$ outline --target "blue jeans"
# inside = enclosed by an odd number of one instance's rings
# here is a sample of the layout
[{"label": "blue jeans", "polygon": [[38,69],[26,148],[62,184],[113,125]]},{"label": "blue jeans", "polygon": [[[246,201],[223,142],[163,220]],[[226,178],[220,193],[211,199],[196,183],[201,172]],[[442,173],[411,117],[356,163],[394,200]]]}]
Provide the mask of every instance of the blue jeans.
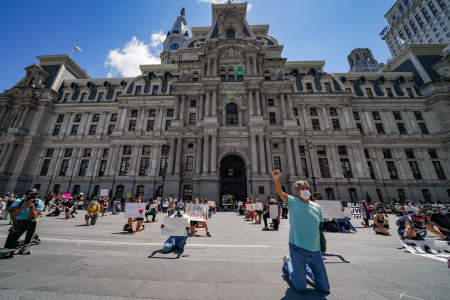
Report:
[{"label": "blue jeans", "polygon": [[187,236],[170,236],[166,241],[164,245],[163,250],[166,254],[167,253],[171,252],[174,247],[177,246],[180,248],[184,249],[187,239]]},{"label": "blue jeans", "polygon": [[349,219],[350,218],[344,217],[346,218],[341,218],[337,220],[338,223],[340,227],[341,231],[342,232],[346,232],[345,226],[347,226],[352,230],[356,232],[357,232],[356,228],[352,225]]},{"label": "blue jeans", "polygon": [[298,247],[290,243],[289,246],[291,260],[286,260],[283,267],[285,271],[289,275],[289,279],[296,290],[300,292],[303,292],[307,290],[306,285],[306,275],[310,276],[320,291],[327,293],[330,291],[330,287],[321,251],[311,252]]}]

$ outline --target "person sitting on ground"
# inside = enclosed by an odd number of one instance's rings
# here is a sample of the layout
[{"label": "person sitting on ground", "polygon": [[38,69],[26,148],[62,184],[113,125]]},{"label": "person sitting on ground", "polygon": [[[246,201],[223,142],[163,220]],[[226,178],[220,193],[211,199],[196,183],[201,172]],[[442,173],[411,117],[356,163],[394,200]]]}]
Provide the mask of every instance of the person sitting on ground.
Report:
[{"label": "person sitting on ground", "polygon": [[[185,220],[186,228],[186,234],[182,236],[171,236],[165,241],[163,249],[157,250],[152,253],[149,257],[153,257],[157,253],[167,254],[170,253],[176,253],[178,258],[183,254],[185,245],[187,241],[188,235],[190,228],[190,222],[188,217],[183,214],[184,205],[180,205],[178,209],[177,208],[177,213],[169,217],[173,218],[177,217],[178,218],[182,218]],[[162,224],[160,229],[164,229],[164,224]]]},{"label": "person sitting on ground", "polygon": [[262,202],[260,199],[256,199],[255,205],[259,205],[263,208],[261,209],[255,209],[255,223],[253,224],[261,224],[262,218],[264,211],[263,207]]},{"label": "person sitting on ground", "polygon": [[266,204],[263,215],[264,225],[263,231],[268,231],[270,230],[268,226],[267,219],[271,218],[270,217],[270,205],[277,205],[278,207],[278,214],[276,218],[272,219],[273,221],[273,229],[274,231],[278,231],[280,220],[281,212],[281,208],[279,202],[276,200],[271,198],[267,204]]},{"label": "person sitting on ground", "polygon": [[0,197],[0,219],[2,220],[6,219],[6,203],[2,200],[4,199]]},{"label": "person sitting on ground", "polygon": [[65,209],[65,219],[69,219],[70,217],[75,218],[74,212],[75,214],[75,203],[72,197],[71,197],[67,199],[68,200],[64,203]]},{"label": "person sitting on ground", "polygon": [[101,209],[99,204],[96,198],[94,198],[89,204],[87,208],[87,212],[85,216],[86,226],[89,226],[89,219],[90,221],[90,225],[95,225],[98,218],[98,215]]},{"label": "person sitting on ground", "polygon": [[377,210],[375,215],[373,219],[374,223],[372,227],[376,234],[390,235],[389,230],[389,222],[388,218],[384,213],[384,211],[380,206]]},{"label": "person sitting on ground", "polygon": [[[433,212],[429,218],[428,216],[428,221],[426,225],[427,230],[428,230],[439,236],[443,239],[450,240],[450,215],[448,212],[448,205],[443,204],[439,206],[439,212],[434,213]],[[434,227],[438,227],[437,231]]]},{"label": "person sitting on ground", "polygon": [[[206,219],[207,219],[207,214],[205,210],[204,213],[204,217],[205,221],[192,221],[191,219],[190,223],[191,231],[190,236],[194,236],[197,231],[195,230],[198,229],[203,229],[206,231],[206,235],[209,237],[211,237],[211,235],[209,231]],[[197,198],[196,201],[195,200],[194,204],[200,204]],[[184,208],[184,204],[182,207]],[[179,205],[178,209],[180,207]]]},{"label": "person sitting on ground", "polygon": [[410,210],[405,210],[406,215],[399,218],[396,222],[396,224],[398,227],[397,231],[401,239],[421,240],[425,239],[418,234],[417,234],[414,227],[414,223],[411,216],[415,213],[414,212]]},{"label": "person sitting on ground", "polygon": [[409,200],[408,200],[403,207],[403,215],[413,214],[417,213],[417,211],[416,207],[413,206]]},{"label": "person sitting on ground", "polygon": [[54,206],[54,210],[50,213],[46,215],[49,217],[56,216],[59,216],[63,209],[63,206],[61,202],[60,201],[56,201],[53,205]]}]

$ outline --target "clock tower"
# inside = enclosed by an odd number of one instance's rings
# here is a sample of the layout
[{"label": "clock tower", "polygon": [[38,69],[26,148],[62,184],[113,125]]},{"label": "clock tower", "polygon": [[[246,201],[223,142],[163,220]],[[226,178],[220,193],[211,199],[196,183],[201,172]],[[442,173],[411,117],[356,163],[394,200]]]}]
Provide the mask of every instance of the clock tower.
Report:
[{"label": "clock tower", "polygon": [[183,8],[180,15],[175,22],[171,30],[167,34],[166,38],[164,42],[164,51],[174,52],[181,48],[183,48],[185,41],[189,39],[189,29],[187,25],[187,21],[185,17],[185,9]]}]

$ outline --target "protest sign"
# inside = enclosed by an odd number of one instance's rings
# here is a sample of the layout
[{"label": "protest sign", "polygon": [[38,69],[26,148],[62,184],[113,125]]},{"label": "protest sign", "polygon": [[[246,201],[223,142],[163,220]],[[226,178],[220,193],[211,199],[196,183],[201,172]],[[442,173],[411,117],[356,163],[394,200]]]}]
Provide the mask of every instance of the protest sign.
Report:
[{"label": "protest sign", "polygon": [[71,196],[71,194],[69,193],[65,193],[64,196],[66,198],[70,198]]},{"label": "protest sign", "polygon": [[206,207],[205,205],[195,204],[187,204],[186,208],[186,212],[190,220],[195,221],[206,221],[205,219]]},{"label": "protest sign", "polygon": [[444,262],[447,262],[450,258],[450,247],[446,241],[421,240],[410,240],[406,239],[402,241],[402,243],[406,250],[413,254],[422,256],[430,258]]},{"label": "protest sign", "polygon": [[161,234],[165,235],[174,236],[186,236],[187,233],[186,228],[188,224],[186,223],[188,222],[186,218],[180,217],[173,217],[173,218],[166,216],[163,221],[164,226],[161,231]]},{"label": "protest sign", "polygon": [[269,205],[269,211],[271,220],[272,219],[277,219],[278,217],[278,205]]},{"label": "protest sign", "polygon": [[101,189],[100,194],[101,197],[107,197],[109,193],[109,190],[107,189]]},{"label": "protest sign", "polygon": [[332,200],[320,200],[316,202],[316,203],[320,205],[322,212],[322,213],[323,218],[331,218],[329,219],[338,218],[344,218],[344,213],[341,208],[342,208],[341,205],[340,201]]},{"label": "protest sign", "polygon": [[247,204],[247,205],[246,208],[247,206],[247,211],[254,211],[255,210],[255,206],[252,202],[251,204]]},{"label": "protest sign", "polygon": [[347,208],[348,206],[351,210],[353,220],[354,219],[361,219],[365,218],[365,211],[364,207],[362,203],[352,203],[348,202],[346,206]]},{"label": "protest sign", "polygon": [[217,206],[216,205],[216,202],[214,201],[207,201],[208,205],[208,206],[213,207]]},{"label": "protest sign", "polygon": [[127,194],[126,192],[126,197],[127,199],[131,199],[132,197],[132,193],[128,192]]},{"label": "protest sign", "polygon": [[352,218],[352,212],[350,207],[344,207],[344,217],[351,218]]},{"label": "protest sign", "polygon": [[124,217],[127,218],[144,218],[145,212],[146,203],[126,203],[125,206],[125,210]]},{"label": "protest sign", "polygon": [[263,206],[262,202],[258,202],[254,204],[255,208],[255,210],[259,211],[263,210]]}]

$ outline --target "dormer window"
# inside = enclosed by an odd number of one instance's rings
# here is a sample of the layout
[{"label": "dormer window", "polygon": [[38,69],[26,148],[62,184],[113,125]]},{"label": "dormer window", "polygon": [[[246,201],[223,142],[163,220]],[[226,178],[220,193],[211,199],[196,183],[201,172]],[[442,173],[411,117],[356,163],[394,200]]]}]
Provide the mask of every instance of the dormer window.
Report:
[{"label": "dormer window", "polygon": [[159,86],[158,85],[154,85],[156,86],[153,86],[152,95],[157,95],[158,93]]},{"label": "dormer window", "polygon": [[232,29],[228,29],[226,32],[226,38],[229,39],[234,39],[235,37],[235,31]]},{"label": "dormer window", "polygon": [[64,102],[67,102],[68,101],[70,97],[70,93],[66,93],[64,97]]},{"label": "dormer window", "polygon": [[81,97],[81,101],[85,101],[87,97],[87,94],[86,93],[82,93]]},{"label": "dormer window", "polygon": [[141,94],[142,86],[136,86],[135,95],[140,95]]}]

